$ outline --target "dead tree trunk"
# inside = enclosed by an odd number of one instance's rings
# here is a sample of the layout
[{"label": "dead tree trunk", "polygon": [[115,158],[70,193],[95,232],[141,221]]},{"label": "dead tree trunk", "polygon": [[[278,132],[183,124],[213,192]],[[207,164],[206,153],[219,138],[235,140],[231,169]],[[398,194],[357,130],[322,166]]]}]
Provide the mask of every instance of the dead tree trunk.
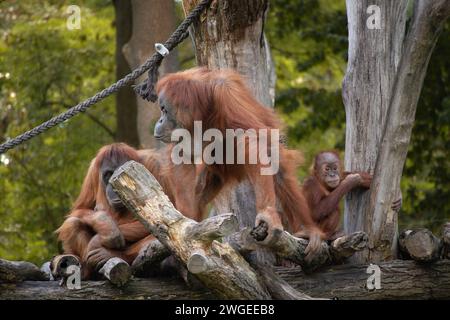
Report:
[{"label": "dead tree trunk", "polygon": [[408,34],[405,36],[407,0],[392,1],[357,1],[347,0],[347,6],[349,29],[349,59],[347,72],[343,85],[343,95],[346,108],[347,120],[345,166],[347,170],[354,171],[366,170],[374,173],[374,179],[370,190],[364,193],[360,191],[350,193],[345,202],[345,232],[364,231],[369,235],[368,248],[355,256],[357,262],[378,261],[396,257],[397,218],[397,214],[391,208],[392,203],[400,196],[399,185],[403,167],[405,161],[417,104],[429,59],[443,24],[449,13],[450,2],[426,0],[417,1]]},{"label": "dead tree trunk", "polygon": [[[256,98],[263,104],[269,107],[274,105],[275,72],[271,56],[269,46],[264,34],[265,19],[268,6],[268,0],[244,0],[240,1],[213,1],[211,6],[191,28],[190,32],[194,45],[198,65],[215,69],[230,68],[234,69],[243,75]],[[256,216],[254,192],[247,182],[243,182],[234,191],[225,197],[219,197],[220,200],[216,201],[215,209],[218,213],[225,212],[234,212],[238,218],[241,227],[253,227]],[[188,13],[200,0],[183,0],[184,13]],[[259,249],[258,255],[260,260],[273,261],[273,257]]]},{"label": "dead tree trunk", "polygon": [[[160,0],[131,0],[132,16],[132,35],[129,41],[122,48],[124,56],[132,69],[136,68],[155,52],[154,44],[158,42],[164,42],[174,30],[176,25],[174,1]],[[156,143],[151,130],[154,123],[159,116],[159,108],[155,107],[154,103],[139,98],[137,101],[137,127],[141,148],[148,148],[155,147]],[[175,50],[168,56],[164,60],[159,70],[160,75],[170,72],[175,72],[178,68],[178,58]],[[135,82],[140,83],[147,75],[144,75]]]}]

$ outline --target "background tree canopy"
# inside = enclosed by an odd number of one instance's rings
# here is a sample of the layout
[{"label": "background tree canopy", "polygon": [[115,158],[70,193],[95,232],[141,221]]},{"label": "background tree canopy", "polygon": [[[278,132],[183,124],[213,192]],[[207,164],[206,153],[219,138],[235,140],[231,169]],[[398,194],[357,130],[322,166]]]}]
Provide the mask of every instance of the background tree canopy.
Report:
[{"label": "background tree canopy", "polygon": [[[115,42],[114,10],[110,0],[60,1],[8,0],[0,3],[0,141],[16,135],[40,123],[85,99],[114,81],[114,54]],[[299,170],[299,179],[305,178],[314,153],[326,149],[343,150],[345,137],[345,113],[341,95],[341,82],[346,68],[347,38],[345,1],[321,0],[272,0],[266,30],[276,65],[277,78],[276,97],[276,108],[285,121],[290,147],[301,149],[305,153],[306,165]],[[27,260],[40,263],[59,252],[54,230],[59,226],[79,191],[84,173],[96,151],[100,146],[114,141],[116,120],[113,98],[109,98],[89,111],[30,141],[0,157],[0,257],[13,260]],[[450,217],[450,162],[449,157],[450,139],[450,24],[448,22],[433,55],[418,108],[415,126],[402,182],[404,205],[400,214],[400,227],[424,226],[435,230]],[[78,4],[82,10],[82,29],[70,31],[66,26],[66,7],[71,4]],[[194,65],[192,48],[187,41],[178,52],[182,68]],[[182,10],[178,8],[177,12],[181,20]]]}]

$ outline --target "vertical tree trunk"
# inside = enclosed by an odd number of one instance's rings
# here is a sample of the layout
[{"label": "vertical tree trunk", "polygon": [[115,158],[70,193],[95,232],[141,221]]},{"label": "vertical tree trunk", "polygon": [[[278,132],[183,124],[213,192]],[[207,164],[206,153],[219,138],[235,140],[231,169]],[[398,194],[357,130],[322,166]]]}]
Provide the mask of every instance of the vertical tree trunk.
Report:
[{"label": "vertical tree trunk", "polygon": [[[357,1],[347,0],[347,6],[349,37],[349,57],[347,73],[343,85],[343,96],[346,109],[347,121],[345,167],[350,171],[369,171],[375,174],[370,191],[358,191],[350,193],[346,198],[344,222],[346,232],[365,231],[369,236],[368,248],[352,258],[358,262],[375,262],[396,256],[397,214],[390,209],[391,205],[400,195],[399,184],[408,146],[417,103],[428,61],[440,28],[439,21],[443,19],[442,15],[431,15],[443,1],[417,0],[414,9],[413,23],[404,45],[405,35],[406,12],[408,1],[404,0],[392,1]],[[366,22],[373,12],[366,13],[372,4],[380,8],[380,29],[369,29]],[[425,32],[414,25],[426,25],[430,28],[432,22],[434,27]],[[422,12],[427,12],[430,16],[425,16]]]},{"label": "vertical tree trunk", "polygon": [[[191,34],[193,41],[198,65],[207,66],[214,69],[227,68],[232,68],[238,71],[245,77],[250,88],[260,102],[269,107],[274,104],[274,93],[275,75],[269,48],[264,32],[265,19],[268,6],[268,0],[229,0],[225,1],[213,1],[210,7],[192,27]],[[236,214],[241,227],[253,226],[256,217],[255,198],[253,190],[248,183],[241,183],[230,196],[217,201],[215,210],[219,213],[232,212]],[[196,0],[183,0],[183,6],[186,14],[200,1]],[[259,252],[260,259],[272,259],[269,254]]]},{"label": "vertical tree trunk", "polygon": [[[132,11],[132,35],[129,41],[123,47],[123,52],[129,65],[134,69],[144,62],[155,51],[154,44],[158,42],[163,43],[170,35],[174,31],[176,24],[174,1],[162,0],[117,0],[131,3]],[[159,110],[155,104],[139,98],[137,101],[137,127],[141,148],[150,148],[156,146],[156,142],[151,131],[154,123],[159,116]],[[178,61],[176,51],[175,51],[165,58],[159,70],[160,75],[170,72],[175,72],[178,68]],[[148,75],[145,74],[135,82],[140,83]]]},{"label": "vertical tree trunk", "polygon": [[[132,87],[123,87],[116,95],[116,140],[119,141],[124,142],[135,147],[139,146],[139,139],[137,127],[137,99]],[[115,11],[116,41],[116,51],[115,55],[116,65],[116,78],[120,79],[132,71],[122,52],[122,48],[129,40],[131,36],[132,22],[132,15],[131,2],[122,0],[113,0]]]},{"label": "vertical tree trunk", "polygon": [[417,105],[430,58],[443,27],[445,21],[450,14],[450,1],[444,0],[423,0],[415,2],[412,20],[404,45],[401,62],[399,66],[387,116],[383,138],[381,143],[372,186],[370,204],[366,209],[366,216],[370,222],[368,232],[372,235],[374,251],[370,260],[378,261],[384,258],[396,255],[397,215],[390,207],[396,199],[413,127]]}]

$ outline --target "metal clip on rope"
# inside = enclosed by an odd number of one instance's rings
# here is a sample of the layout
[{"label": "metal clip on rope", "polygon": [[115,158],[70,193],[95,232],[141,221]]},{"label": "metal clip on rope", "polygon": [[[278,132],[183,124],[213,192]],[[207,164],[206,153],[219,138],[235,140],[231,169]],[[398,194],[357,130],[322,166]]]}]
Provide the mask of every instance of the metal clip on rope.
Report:
[{"label": "metal clip on rope", "polygon": [[159,43],[155,43],[155,50],[164,57],[168,55],[170,52],[163,44]]}]

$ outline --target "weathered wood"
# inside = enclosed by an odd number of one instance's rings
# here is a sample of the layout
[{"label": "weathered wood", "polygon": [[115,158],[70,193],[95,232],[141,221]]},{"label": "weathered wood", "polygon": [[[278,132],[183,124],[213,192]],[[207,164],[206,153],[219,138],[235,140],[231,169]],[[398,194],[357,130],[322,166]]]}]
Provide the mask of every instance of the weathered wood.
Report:
[{"label": "weathered wood", "polygon": [[15,282],[27,280],[49,280],[49,276],[45,272],[40,270],[37,266],[29,262],[19,261],[11,261],[0,259],[0,282]]},{"label": "weathered wood", "polygon": [[331,243],[329,248],[331,257],[333,263],[339,263],[344,261],[352,256],[357,252],[361,251],[367,246],[368,238],[367,234],[363,232],[356,232],[349,235],[345,235],[335,240]]},{"label": "weathered wood", "polygon": [[[173,205],[163,191],[158,182],[144,166],[136,162],[129,161],[116,171],[110,181],[113,187],[121,199],[127,206],[160,242],[166,246],[176,257],[186,265],[194,265],[194,270],[198,279],[208,288],[222,298],[245,299],[267,299],[271,297],[255,272],[245,260],[228,244],[215,241],[205,241],[205,237],[191,238],[192,232],[198,223],[182,215]],[[201,267],[196,267],[199,260]]]},{"label": "weathered wood", "polygon": [[[334,266],[320,272],[308,275],[295,268],[275,268],[276,273],[290,285],[308,295],[325,298],[352,299],[450,299],[450,260],[441,260],[431,264],[419,264],[414,261],[396,260],[380,263],[381,275],[381,289],[369,291],[366,287],[367,280],[370,274],[366,273],[368,265],[346,265]],[[53,299],[176,299],[214,299],[218,297],[205,290],[190,290],[181,280],[170,278],[160,278],[133,279],[124,288],[117,288],[105,281],[82,281],[80,290],[70,290],[59,286],[57,282],[47,281],[28,281],[16,283],[6,283],[0,284],[0,299],[30,299],[34,300]]]},{"label": "weathered wood", "polygon": [[399,239],[399,247],[402,254],[405,259],[410,259],[421,262],[431,262],[439,259],[441,251],[441,243],[440,239],[434,236],[432,232],[426,229],[420,228],[422,229],[405,230],[400,234]]},{"label": "weathered wood", "polygon": [[305,275],[294,269],[278,269],[278,273],[291,285],[297,289],[310,295],[316,297],[329,298],[367,300],[390,299],[450,299],[450,260],[441,260],[431,264],[420,264],[414,261],[398,260],[377,263],[381,271],[381,290],[367,290],[367,280],[372,273],[367,273],[368,264],[356,265],[347,265],[333,266],[320,272],[309,275]]},{"label": "weathered wood", "polygon": [[271,295],[274,299],[281,300],[312,300],[312,298],[306,294],[300,292],[296,290],[289,284],[284,280],[275,272],[273,267],[256,262],[256,263],[252,265],[257,271],[262,278]]},{"label": "weathered wood", "polygon": [[238,221],[235,215],[231,213],[227,213],[212,217],[192,226],[186,231],[188,237],[194,238],[203,241],[207,242],[211,242],[214,240],[218,240],[233,233],[237,231],[239,227],[238,225]]},{"label": "weathered wood", "polygon": [[[369,236],[368,248],[357,255],[357,262],[378,261],[395,258],[397,254],[398,217],[396,212],[391,208],[393,202],[399,198],[400,182],[411,136],[418,101],[430,58],[445,21],[450,15],[450,2],[446,0],[429,0],[415,1],[407,34],[405,30],[408,0],[390,1],[379,1],[365,0],[357,1],[347,0],[347,5],[349,32],[349,61],[343,87],[343,93],[347,117],[346,157],[345,166],[347,171],[368,171],[374,174],[370,190],[360,197],[361,193],[351,193],[346,199],[345,225],[347,233],[359,230],[365,231]],[[379,14],[377,18],[380,24],[379,29],[371,29],[366,25],[369,18],[368,10],[371,5],[375,6]]]},{"label": "weathered wood", "polygon": [[170,255],[170,252],[159,240],[155,239],[149,243],[146,247],[144,247],[132,263],[131,267],[132,275],[140,277],[145,277],[150,275],[157,274],[160,270],[160,263],[166,258]]},{"label": "weathered wood", "polygon": [[55,280],[52,274],[51,269],[51,261],[47,261],[41,266],[40,270],[45,273],[50,281],[51,281]]},{"label": "weathered wood", "polygon": [[[374,173],[380,145],[384,131],[387,113],[394,84],[396,71],[400,61],[403,41],[405,33],[407,8],[408,0],[387,1],[381,0],[346,0],[348,22],[349,44],[347,69],[343,84],[343,97],[346,115],[345,170],[355,172],[360,171]],[[391,218],[378,228],[373,228],[372,223],[376,220],[371,213],[366,213],[365,208],[369,207],[371,192],[359,189],[355,189],[345,197],[344,225],[345,233],[364,231],[369,234],[369,246],[364,250],[354,255],[350,260],[359,263],[369,262],[369,256],[374,259],[375,251],[385,258],[391,257],[397,242],[392,240],[397,238],[397,216],[396,212],[391,212]],[[379,7],[379,29],[370,29],[367,25],[367,21],[371,15],[367,13],[368,8],[373,5]],[[378,242],[380,238],[387,238],[387,250]],[[392,197],[399,197],[399,185],[392,191]],[[390,206],[391,202],[386,201],[386,206]],[[391,170],[390,166],[385,166]]]},{"label": "weathered wood", "polygon": [[81,264],[79,260],[75,255],[67,254],[61,254],[63,255],[58,255],[52,258],[50,262],[50,267],[51,273],[54,279],[63,279],[63,280],[68,276],[67,272],[67,268],[72,265],[73,265],[77,266],[81,268]]},{"label": "weathered wood", "polygon": [[295,237],[288,232],[275,229],[270,236],[267,232],[267,227],[264,222],[252,230],[249,234],[254,238],[253,244],[244,231],[241,240],[245,237],[245,241],[250,241],[250,244],[240,246],[244,248],[251,248],[254,243],[261,246],[268,248],[279,257],[289,260],[297,264],[301,265],[306,272],[310,272],[324,266],[343,262],[343,261],[351,256],[356,252],[364,249],[367,244],[368,236],[363,232],[356,232],[350,235],[346,235],[335,240],[329,245],[323,240],[321,250],[310,260],[306,259],[305,249],[308,245],[309,241],[305,239]]},{"label": "weathered wood", "polygon": [[450,223],[446,223],[444,226],[443,231],[443,239],[442,237],[443,246],[442,257],[448,259],[450,259]]},{"label": "weathered wood", "polygon": [[114,285],[119,287],[123,286],[130,280],[131,274],[131,269],[127,262],[117,257],[113,257],[107,261],[99,271],[100,275],[101,274],[107,279]]},{"label": "weathered wood", "polygon": [[29,281],[13,284],[0,284],[0,300],[6,299],[9,300],[17,299],[36,300],[60,300],[64,299],[101,300],[105,299],[110,300],[161,300],[195,299],[204,300],[217,298],[211,293],[204,290],[192,290],[187,287],[184,282],[178,279],[170,278],[153,278],[145,279],[135,278],[129,282],[126,286],[119,288],[111,284],[107,280],[103,281],[81,281],[81,290],[70,290],[65,287],[60,287],[56,281]]}]

